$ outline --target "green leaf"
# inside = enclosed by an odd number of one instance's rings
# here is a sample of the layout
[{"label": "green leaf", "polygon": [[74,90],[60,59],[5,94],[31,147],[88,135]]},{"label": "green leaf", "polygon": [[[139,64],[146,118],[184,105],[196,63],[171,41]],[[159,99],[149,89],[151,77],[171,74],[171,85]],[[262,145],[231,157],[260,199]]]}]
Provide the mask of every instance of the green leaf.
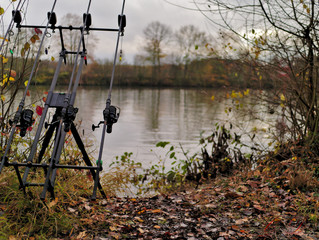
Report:
[{"label": "green leaf", "polygon": [[171,142],[162,141],[160,143],[159,141],[156,145],[156,147],[160,147],[165,148],[165,146],[169,144]]},{"label": "green leaf", "polygon": [[0,9],[0,15],[4,14],[4,10],[1,6]]},{"label": "green leaf", "polygon": [[198,45],[195,45],[195,50],[198,50]]},{"label": "green leaf", "polygon": [[175,152],[172,152],[170,155],[171,160],[173,157],[174,159],[175,153]]}]

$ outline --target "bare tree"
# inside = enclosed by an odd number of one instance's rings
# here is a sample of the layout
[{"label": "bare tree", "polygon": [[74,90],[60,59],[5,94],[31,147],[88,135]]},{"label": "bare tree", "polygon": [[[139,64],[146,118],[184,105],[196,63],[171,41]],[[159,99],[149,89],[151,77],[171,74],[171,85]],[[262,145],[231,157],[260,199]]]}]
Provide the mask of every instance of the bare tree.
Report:
[{"label": "bare tree", "polygon": [[211,38],[204,32],[197,30],[199,29],[192,25],[188,25],[180,28],[176,33],[175,37],[179,47],[178,56],[177,62],[183,64],[184,70],[184,74],[183,78],[188,80],[188,66],[190,62],[203,56],[207,55],[207,51],[205,47],[207,44],[211,42]]},{"label": "bare tree", "polygon": [[304,143],[314,146],[319,141],[318,129],[319,117],[318,94],[319,66],[318,62],[319,48],[319,37],[318,33],[319,13],[319,2],[312,0],[293,0],[289,1],[283,0],[269,0],[265,1],[261,0],[242,0],[238,1],[232,0],[212,0],[200,1],[194,0],[195,3],[200,11],[215,24],[236,34],[245,42],[250,50],[250,54],[254,56],[259,67],[266,67],[271,70],[270,76],[279,80],[281,88],[275,89],[278,97],[277,104],[284,102],[285,106],[284,114],[290,122],[287,127],[290,131],[292,137],[296,139],[302,139]]},{"label": "bare tree", "polygon": [[156,21],[149,24],[144,30],[144,34],[146,42],[144,48],[144,49],[148,55],[147,59],[153,66],[152,78],[156,81],[155,84],[157,84],[159,80],[161,64],[161,59],[165,57],[165,55],[163,49],[163,45],[168,43],[171,38],[172,32],[172,31],[169,26],[166,25]]}]

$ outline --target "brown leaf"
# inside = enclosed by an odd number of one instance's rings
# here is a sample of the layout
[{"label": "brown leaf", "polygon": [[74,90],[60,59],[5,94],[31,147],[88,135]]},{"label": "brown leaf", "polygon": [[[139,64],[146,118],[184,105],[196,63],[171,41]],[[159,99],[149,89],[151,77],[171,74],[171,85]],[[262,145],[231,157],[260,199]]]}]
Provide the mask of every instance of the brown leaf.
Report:
[{"label": "brown leaf", "polygon": [[258,210],[262,212],[264,212],[264,210],[262,206],[257,204],[254,204],[253,207]]},{"label": "brown leaf", "polygon": [[55,198],[55,200],[51,201],[48,206],[51,208],[52,207],[57,204],[58,200],[58,198]]},{"label": "brown leaf", "polygon": [[244,219],[239,219],[235,221],[236,226],[237,225],[241,225],[249,221],[248,218],[242,218]]},{"label": "brown leaf", "polygon": [[161,209],[156,209],[151,211],[153,212],[151,213],[160,213],[161,211]]},{"label": "brown leaf", "polygon": [[234,192],[229,192],[225,194],[225,197],[228,198],[236,198],[240,197],[240,195]]},{"label": "brown leaf", "polygon": [[70,207],[68,207],[68,211],[72,212],[70,213],[75,213],[76,211],[76,210]]},{"label": "brown leaf", "polygon": [[142,223],[143,222],[145,221],[139,217],[135,217],[133,218]]},{"label": "brown leaf", "polygon": [[238,229],[240,228],[236,225],[231,226],[232,229],[236,231],[240,230]]},{"label": "brown leaf", "polygon": [[110,226],[109,228],[112,232],[117,231],[117,228],[113,226]]},{"label": "brown leaf", "polygon": [[24,48],[26,52],[30,47],[30,45],[27,41],[24,45]]},{"label": "brown leaf", "polygon": [[80,233],[79,234],[76,238],[77,239],[82,239],[86,236],[86,232],[84,231]]}]

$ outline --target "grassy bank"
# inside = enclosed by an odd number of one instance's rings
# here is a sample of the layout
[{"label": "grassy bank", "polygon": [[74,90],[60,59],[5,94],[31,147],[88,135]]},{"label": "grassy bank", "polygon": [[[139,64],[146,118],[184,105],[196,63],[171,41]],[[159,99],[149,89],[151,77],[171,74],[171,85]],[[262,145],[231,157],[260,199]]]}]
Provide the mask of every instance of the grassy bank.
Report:
[{"label": "grassy bank", "polygon": [[108,196],[107,200],[99,198],[95,201],[89,201],[92,190],[92,183],[87,175],[74,171],[60,171],[57,181],[55,199],[48,198],[44,203],[39,198],[40,188],[30,188],[25,196],[19,189],[19,185],[14,173],[7,169],[0,177],[0,239],[139,239],[216,239],[221,236],[225,239],[319,239],[319,221],[318,217],[319,197],[315,183],[316,178],[313,174],[310,180],[305,179],[308,185],[296,183],[296,179],[291,176],[295,168],[301,169],[301,162],[294,158],[281,161],[272,158],[271,165],[269,158],[266,165],[262,160],[256,169],[252,170],[247,168],[240,171],[235,170],[230,174],[225,175],[221,174],[215,178],[208,181],[204,181],[196,188],[186,180],[181,187],[168,191],[162,191],[153,196],[136,198],[130,197],[119,198],[114,196],[117,189],[128,185],[129,173],[119,172],[105,175],[102,184]]}]

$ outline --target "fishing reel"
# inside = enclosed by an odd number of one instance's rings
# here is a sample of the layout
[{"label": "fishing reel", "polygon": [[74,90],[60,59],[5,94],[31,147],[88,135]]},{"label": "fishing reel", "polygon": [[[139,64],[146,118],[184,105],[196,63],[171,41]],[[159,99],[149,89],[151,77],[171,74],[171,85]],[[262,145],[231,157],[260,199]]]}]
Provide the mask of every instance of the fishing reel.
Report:
[{"label": "fishing reel", "polygon": [[[112,105],[103,110],[103,112],[104,120],[106,121],[107,129],[107,133],[111,133],[112,132],[112,128],[113,124],[117,122],[120,114],[120,108]],[[92,131],[93,131],[97,128],[99,128],[101,124],[104,124],[104,121],[100,121],[97,125],[92,124]]]},{"label": "fishing reel", "polygon": [[[21,112],[20,123],[20,124],[16,126],[20,128],[20,136],[23,137],[26,135],[26,132],[28,128],[32,126],[35,120],[33,118],[33,111],[29,109],[26,109]],[[12,126],[13,125],[13,121],[11,120],[9,120],[9,124]]]},{"label": "fishing reel", "polygon": [[117,122],[119,117],[120,111],[120,109],[119,108],[112,105],[107,109],[107,107],[103,112],[104,119],[106,120],[107,126],[107,133],[111,133],[112,132],[112,128],[113,124]]},{"label": "fishing reel", "polygon": [[78,112],[78,108],[75,108],[71,105],[67,107],[66,112],[64,119],[64,131],[66,132],[70,131],[71,123],[75,120],[77,112]]}]

